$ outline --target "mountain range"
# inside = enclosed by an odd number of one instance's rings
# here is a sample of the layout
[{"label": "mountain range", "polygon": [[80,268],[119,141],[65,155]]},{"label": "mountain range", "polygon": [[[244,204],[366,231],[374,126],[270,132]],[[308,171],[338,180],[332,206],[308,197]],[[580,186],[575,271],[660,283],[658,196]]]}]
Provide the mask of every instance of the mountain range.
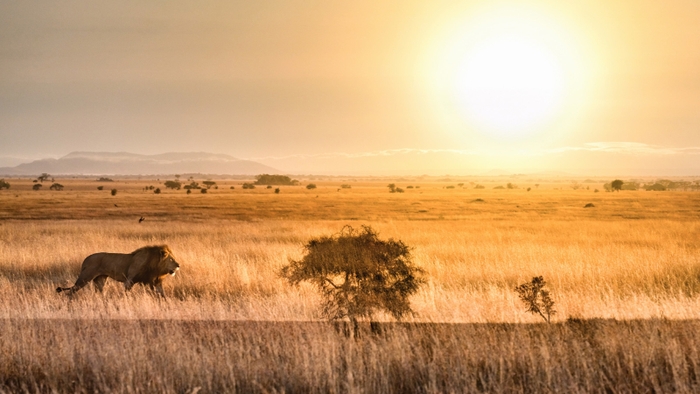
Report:
[{"label": "mountain range", "polygon": [[229,155],[200,152],[175,152],[152,155],[145,155],[122,152],[74,152],[57,159],[43,159],[17,165],[13,167],[0,167],[0,176],[35,175],[43,173],[49,173],[53,175],[150,175],[196,173],[207,174],[245,175],[255,175],[265,173],[280,173],[279,170],[254,161],[238,159]]}]

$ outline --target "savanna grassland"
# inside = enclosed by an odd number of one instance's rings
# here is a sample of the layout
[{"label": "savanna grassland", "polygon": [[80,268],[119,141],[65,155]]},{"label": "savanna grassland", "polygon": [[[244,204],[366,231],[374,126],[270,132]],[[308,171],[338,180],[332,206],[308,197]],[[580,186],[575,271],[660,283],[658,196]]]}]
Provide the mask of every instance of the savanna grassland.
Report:
[{"label": "savanna grassland", "polygon": [[[160,179],[122,179],[103,183],[90,179],[56,179],[65,189],[32,191],[32,179],[8,179],[12,188],[0,191],[0,382],[0,391],[57,392],[696,392],[700,389],[700,208],[700,192],[603,191],[604,179],[573,191],[569,180],[481,179],[302,179],[302,186],[312,181],[319,187],[287,186],[242,190],[243,180],[221,180],[207,192],[165,189]],[[427,284],[410,300],[416,314],[398,323],[382,313],[374,318],[380,325],[361,324],[359,335],[349,334],[347,324],[325,322],[320,312],[320,297],[311,286],[290,287],[279,275],[281,267],[304,254],[303,246],[310,238],[339,232],[345,226],[371,225],[384,238],[400,239],[411,247],[414,262],[426,271]],[[86,256],[97,251],[128,253],[142,246],[165,243],[172,248],[182,270],[164,284],[167,299],[159,299],[140,285],[126,295],[120,283],[110,281],[101,295],[88,286],[72,297],[55,293],[55,287],[72,285]],[[550,325],[526,311],[513,288],[539,274],[547,281],[557,312]],[[515,189],[492,189],[509,181],[518,184]],[[395,183],[404,193],[389,193],[387,183]],[[159,195],[145,188],[152,185],[163,190]]]}]

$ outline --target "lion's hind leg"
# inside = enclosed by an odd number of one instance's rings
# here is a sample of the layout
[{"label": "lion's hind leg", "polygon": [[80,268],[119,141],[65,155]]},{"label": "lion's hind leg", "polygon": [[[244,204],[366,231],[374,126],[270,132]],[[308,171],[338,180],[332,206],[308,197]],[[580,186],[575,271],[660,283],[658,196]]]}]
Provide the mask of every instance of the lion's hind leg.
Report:
[{"label": "lion's hind leg", "polygon": [[102,292],[105,284],[108,277],[107,275],[102,275],[94,278],[93,281],[94,286],[97,291]]}]

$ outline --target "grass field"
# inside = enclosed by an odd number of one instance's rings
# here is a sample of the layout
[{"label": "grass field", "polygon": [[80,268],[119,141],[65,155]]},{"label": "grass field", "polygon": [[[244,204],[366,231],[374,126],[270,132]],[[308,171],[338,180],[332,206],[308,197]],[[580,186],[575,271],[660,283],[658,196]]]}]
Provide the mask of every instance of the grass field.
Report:
[{"label": "grass field", "polygon": [[[209,392],[376,392],[380,391],[455,392],[581,392],[698,391],[700,358],[697,352],[700,325],[700,192],[603,191],[603,180],[574,191],[566,179],[415,179],[316,179],[317,189],[281,185],[279,195],[271,189],[242,190],[243,180],[217,180],[218,188],[205,193],[168,190],[156,179],[116,179],[111,183],[89,179],[57,179],[66,189],[33,191],[31,179],[9,179],[12,188],[0,191],[0,352],[10,362],[0,365],[0,390],[18,391]],[[302,257],[304,243],[312,237],[336,233],[345,225],[371,225],[384,238],[400,239],[413,248],[414,262],[427,271],[427,284],[411,300],[415,315],[398,324],[384,314],[375,318],[382,323],[379,333],[367,330],[357,338],[347,337],[339,325],[322,322],[319,297],[311,286],[291,287],[277,275],[290,258]],[[71,286],[86,255],[100,251],[126,253],[148,244],[168,243],[182,266],[178,275],[165,283],[166,300],[160,300],[139,286],[127,295],[119,283],[109,283],[103,295],[87,287],[71,298],[54,293],[56,286]],[[547,280],[558,310],[550,326],[526,312],[513,288],[539,274]],[[405,193],[388,193],[387,183],[396,183]],[[518,189],[492,189],[510,182],[517,183]],[[160,195],[143,189],[151,185],[162,188]]]}]

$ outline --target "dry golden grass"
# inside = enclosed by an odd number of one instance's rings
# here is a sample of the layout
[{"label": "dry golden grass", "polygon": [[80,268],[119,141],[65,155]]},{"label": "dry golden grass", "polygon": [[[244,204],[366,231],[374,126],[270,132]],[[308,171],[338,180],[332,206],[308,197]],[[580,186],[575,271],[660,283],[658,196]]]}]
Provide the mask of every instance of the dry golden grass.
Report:
[{"label": "dry golden grass", "polygon": [[[13,188],[0,192],[0,313],[5,326],[0,333],[0,352],[13,361],[0,368],[0,386],[15,391],[183,391],[201,386],[204,391],[406,391],[603,391],[674,390],[691,392],[697,389],[695,341],[700,313],[700,192],[629,192],[611,193],[586,190],[561,190],[567,183],[520,184],[520,190],[494,190],[495,182],[481,182],[487,189],[444,189],[448,182],[379,180],[352,183],[352,188],[338,190],[346,180],[315,181],[319,189],[283,186],[279,195],[269,189],[241,190],[239,181],[216,181],[221,187],[206,194],[167,190],[158,195],[143,191],[144,185],[160,186],[155,180],[117,180],[112,183],[64,179],[65,191],[31,191],[31,180],[9,180]],[[241,321],[301,322],[320,321],[319,297],[310,286],[289,287],[277,274],[289,258],[299,258],[308,238],[337,232],[345,225],[372,225],[382,237],[400,239],[414,248],[414,261],[428,272],[428,283],[412,300],[415,326],[392,325],[386,333],[350,340],[325,323],[246,325]],[[126,295],[119,283],[109,283],[104,294],[97,294],[88,286],[71,298],[55,293],[56,286],[73,284],[83,258],[97,251],[126,253],[147,244],[169,243],[182,267],[179,275],[165,283],[166,300],[157,299],[140,287]],[[544,275],[556,303],[555,325],[544,327],[535,316],[526,314],[513,288],[537,275]],[[127,356],[114,341],[147,345],[143,336],[167,336],[153,340],[157,347]],[[569,319],[629,319],[630,323],[597,322],[584,337]],[[422,186],[402,193],[388,193],[387,184]],[[413,373],[419,375],[402,387],[396,377]],[[137,367],[151,358],[158,360],[146,372]],[[88,344],[66,333],[81,329]],[[104,364],[110,356],[126,373]],[[215,320],[224,325],[197,326]],[[380,315],[378,321],[392,321],[388,316]],[[624,379],[638,379],[624,387]],[[656,379],[644,375],[662,372]]]}]

